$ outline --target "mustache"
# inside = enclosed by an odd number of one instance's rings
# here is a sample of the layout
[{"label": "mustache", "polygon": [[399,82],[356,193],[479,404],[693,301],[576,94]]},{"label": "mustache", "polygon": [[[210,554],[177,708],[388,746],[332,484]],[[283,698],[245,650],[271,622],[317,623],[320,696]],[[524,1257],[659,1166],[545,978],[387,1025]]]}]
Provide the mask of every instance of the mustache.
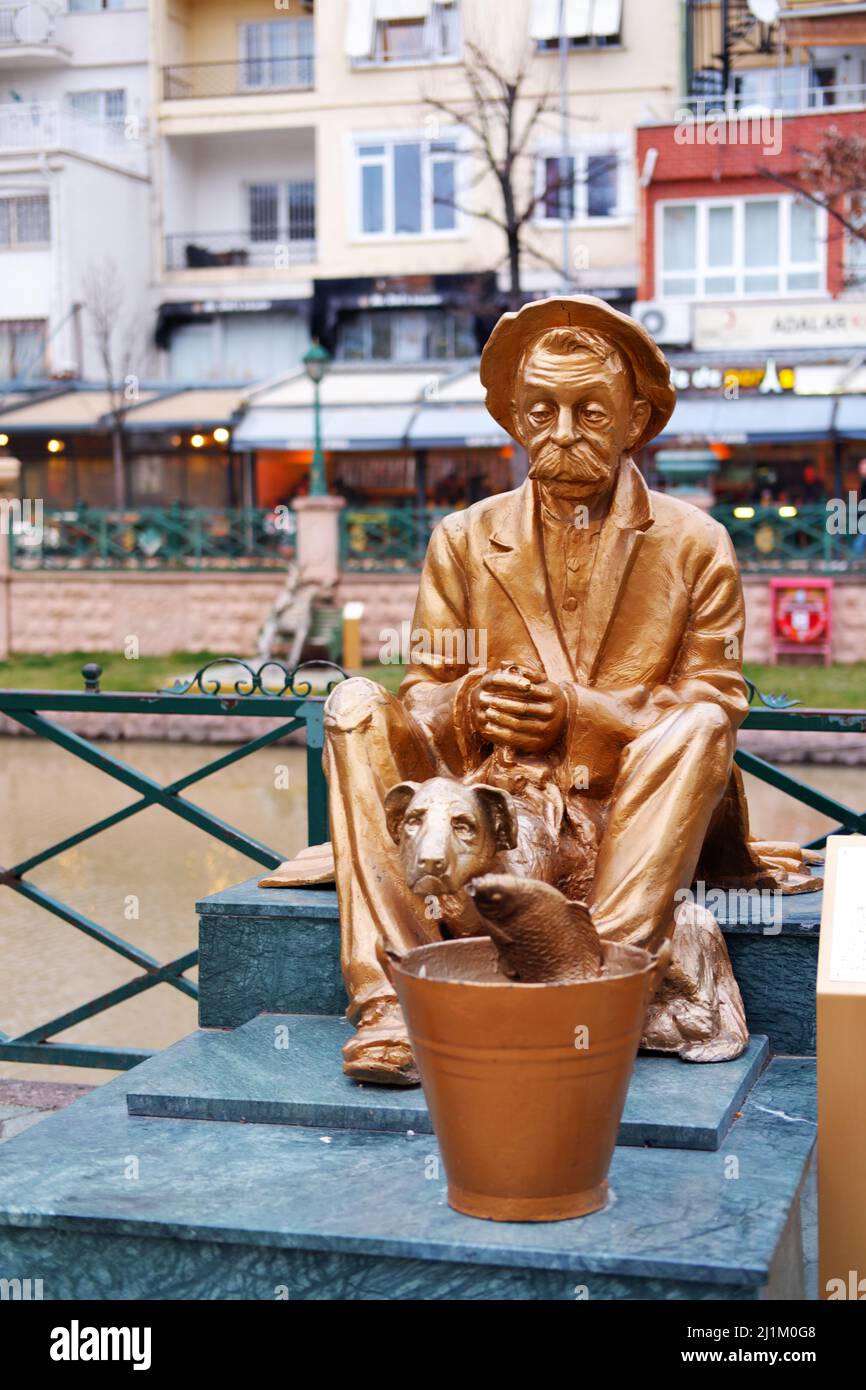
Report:
[{"label": "mustache", "polygon": [[577,481],[601,481],[609,476],[611,470],[609,461],[596,456],[586,445],[576,448],[564,448],[547,442],[531,455],[529,476],[534,479],[565,479]]}]

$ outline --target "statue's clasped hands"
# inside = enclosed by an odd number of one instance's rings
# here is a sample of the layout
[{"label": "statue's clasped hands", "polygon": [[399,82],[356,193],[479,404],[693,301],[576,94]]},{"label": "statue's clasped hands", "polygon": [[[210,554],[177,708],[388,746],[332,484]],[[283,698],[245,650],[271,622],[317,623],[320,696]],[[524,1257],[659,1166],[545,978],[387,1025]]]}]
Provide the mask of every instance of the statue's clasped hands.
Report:
[{"label": "statue's clasped hands", "polygon": [[567,703],[565,695],[559,685],[549,680],[541,670],[504,662],[498,670],[487,672],[476,684],[472,692],[470,703],[474,728],[485,740],[519,752],[532,753],[545,753],[559,740],[566,721]]}]

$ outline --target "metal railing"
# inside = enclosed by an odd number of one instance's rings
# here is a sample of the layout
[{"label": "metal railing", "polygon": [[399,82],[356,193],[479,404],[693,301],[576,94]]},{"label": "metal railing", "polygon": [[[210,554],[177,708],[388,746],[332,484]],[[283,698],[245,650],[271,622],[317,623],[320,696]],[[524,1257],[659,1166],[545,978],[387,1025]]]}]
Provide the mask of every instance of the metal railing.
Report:
[{"label": "metal railing", "polygon": [[294,517],[290,510],[283,515],[263,509],[187,509],[179,507],[143,508],[120,512],[86,507],[67,511],[44,512],[40,518],[10,529],[10,563],[15,570],[118,570],[235,571],[282,570],[295,553]]},{"label": "metal railing", "polygon": [[851,534],[834,534],[829,527],[827,506],[815,503],[798,506],[779,504],[771,506],[747,505],[714,507],[711,514],[729,530],[741,569],[750,572],[823,572],[866,571],[866,538]]},{"label": "metal railing", "polygon": [[[273,661],[257,670],[231,657],[205,666],[191,681],[172,690],[149,694],[100,694],[98,665],[84,666],[85,693],[0,690],[0,713],[137,793],[139,799],[7,868],[0,867],[0,883],[139,968],[140,972],[127,982],[12,1038],[0,1031],[0,1060],[126,1070],[153,1054],[144,1049],[52,1042],[54,1036],[164,982],[194,999],[198,989],[185,975],[197,964],[198,952],[189,951],[165,964],[31,881],[31,871],[151,806],[159,806],[267,868],[276,868],[286,857],[184,798],[182,792],[214,773],[302,728],[306,737],[308,844],[321,843],[328,838],[327,788],[322,769],[324,738],[324,701],[328,690],[347,673],[327,662],[314,663],[328,672],[316,694],[311,681]],[[276,727],[164,786],[76,733],[45,717],[46,712],[82,714],[129,713],[274,717]],[[750,695],[758,695],[763,707],[751,710],[743,727],[787,732],[866,733],[866,711],[792,709],[784,697],[762,696],[751,686]],[[858,811],[805,784],[756,755],[741,749],[734,756],[740,768],[834,821],[839,828],[829,833],[866,833],[866,812]],[[239,679],[226,679],[226,666],[242,670]],[[821,849],[829,836],[814,839],[807,848]],[[275,689],[269,676],[279,676]]]},{"label": "metal railing", "polygon": [[171,65],[163,68],[163,94],[165,100],[205,99],[239,95],[256,95],[279,91],[286,92],[312,90],[315,85],[315,55],[311,52],[294,56],[256,58],[240,61],[228,61]]},{"label": "metal railing", "polygon": [[805,77],[800,83],[785,85],[781,91],[771,80],[764,91],[747,93],[730,91],[726,93],[696,92],[675,99],[672,108],[674,120],[679,113],[687,112],[698,121],[714,120],[759,112],[789,116],[820,110],[855,108],[866,105],[866,83],[845,83],[829,86],[816,85]]},{"label": "metal railing", "polygon": [[394,572],[420,570],[434,525],[452,509],[408,508],[377,508],[345,510],[340,514],[340,557],[342,570],[358,572]]},{"label": "metal railing", "polygon": [[282,234],[253,237],[249,230],[234,232],[184,232],[168,234],[165,239],[165,266],[168,271],[210,269],[221,266],[244,267],[266,267],[271,270],[288,269],[295,265],[310,265],[317,260],[317,247],[315,237],[315,209],[311,208],[307,214],[297,220]]},{"label": "metal railing", "polygon": [[66,149],[117,162],[143,162],[147,156],[143,125],[139,122],[90,118],[66,109],[60,102],[6,102],[0,105],[0,152],[8,153],[23,150],[48,151]]},{"label": "metal railing", "polygon": [[[232,658],[203,667],[190,682],[172,691],[136,694],[99,693],[99,666],[84,666],[86,692],[0,691],[0,713],[140,795],[136,801],[7,868],[0,867],[0,883],[133,964],[141,972],[126,983],[12,1038],[0,1031],[0,1060],[127,1070],[152,1054],[144,1049],[51,1042],[52,1037],[164,982],[195,999],[198,987],[184,976],[197,964],[198,951],[190,951],[165,964],[38,886],[28,876],[33,870],[151,806],[159,806],[269,870],[278,866],[287,856],[259,842],[181,795],[205,778],[296,731],[304,730],[306,741],[308,844],[320,843],[328,839],[327,789],[322,768],[324,693],[313,693],[313,683],[273,661],[256,670]],[[45,711],[69,713],[255,716],[275,719],[276,727],[164,786],[61,724],[45,718]],[[316,662],[315,666],[329,671],[328,689],[346,673],[329,663]],[[210,668],[229,664],[241,672],[226,685],[225,675]]]}]

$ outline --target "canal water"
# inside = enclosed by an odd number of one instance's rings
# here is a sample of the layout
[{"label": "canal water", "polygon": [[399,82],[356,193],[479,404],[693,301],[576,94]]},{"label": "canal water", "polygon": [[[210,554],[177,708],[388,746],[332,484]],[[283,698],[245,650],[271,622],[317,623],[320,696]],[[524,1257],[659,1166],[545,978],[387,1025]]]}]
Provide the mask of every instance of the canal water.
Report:
[{"label": "canal water", "polygon": [[[152,807],[35,869],[28,879],[163,963],[194,949],[198,941],[194,901],[260,872],[253,862],[161,808]],[[8,889],[0,887],[0,1031],[13,1037],[116,987],[138,974],[137,967]],[[0,739],[0,863],[10,865],[138,799],[135,794],[61,750],[36,739]],[[305,753],[301,747],[283,747],[259,751],[188,790],[187,798],[287,857],[306,843]],[[195,1002],[164,983],[68,1030],[63,1040],[160,1049],[197,1027]],[[747,778],[753,833],[805,843],[832,828],[827,819],[760,783]],[[225,751],[212,746],[162,743],[111,744],[114,755],[164,784],[191,771]],[[794,775],[851,805],[862,805],[864,778],[862,767],[790,767]],[[0,1077],[97,1082],[110,1078],[110,1071],[0,1063]]]}]

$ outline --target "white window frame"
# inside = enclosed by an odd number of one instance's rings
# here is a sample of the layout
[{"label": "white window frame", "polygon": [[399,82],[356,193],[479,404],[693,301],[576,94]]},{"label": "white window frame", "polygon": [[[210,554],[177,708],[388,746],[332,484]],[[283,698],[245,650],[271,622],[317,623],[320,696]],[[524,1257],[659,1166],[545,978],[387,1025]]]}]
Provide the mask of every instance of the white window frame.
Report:
[{"label": "white window frame", "polygon": [[[315,181],[312,177],[307,179],[266,177],[247,180],[242,185],[242,211],[239,226],[251,245],[260,246],[290,244],[294,241],[306,244],[315,244],[316,236],[291,238],[290,189],[297,184],[310,184],[313,189],[313,220],[315,225],[317,210]],[[277,222],[277,237],[273,240],[253,237],[252,192],[253,187],[268,187],[276,190]]]},{"label": "white window frame", "polygon": [[[731,197],[665,199],[657,202],[655,212],[655,298],[687,303],[702,300],[724,302],[732,299],[754,301],[827,296],[826,211],[816,207],[816,241],[817,259],[811,263],[790,261],[791,207],[798,201],[794,194],[769,194],[765,195],[739,195]],[[745,204],[753,202],[774,202],[780,204],[780,254],[778,263],[764,266],[745,266]],[[694,269],[674,271],[664,269],[664,208],[675,206],[688,206],[697,208],[696,265]],[[710,266],[707,262],[708,240],[708,211],[714,207],[730,207],[734,209],[734,260],[731,266]],[[780,290],[746,291],[745,278],[762,274],[779,273]],[[815,289],[785,288],[788,276],[811,272],[817,269],[819,284]],[[728,292],[706,292],[705,285],[707,278],[719,278],[723,276],[733,277],[735,288]],[[695,291],[687,294],[672,293],[665,282],[695,279]]]},{"label": "white window frame", "polygon": [[[351,69],[364,68],[398,69],[460,62],[463,53],[464,39],[462,0],[452,0],[451,4],[433,4],[430,14],[423,21],[424,35],[420,52],[408,58],[398,59],[386,57],[384,51],[384,26],[400,21],[374,19],[371,31],[370,50],[368,54],[351,56],[350,62]],[[445,11],[450,11],[454,22],[453,47],[447,51],[433,52],[437,26],[446,22]]]},{"label": "white window frame", "polygon": [[[307,90],[315,80],[315,34],[313,17],[306,15],[300,16],[283,14],[273,18],[263,17],[240,22],[238,26],[238,87],[240,91],[251,94],[284,91]],[[267,53],[260,57],[248,57],[248,31],[259,28],[268,34]],[[273,40],[277,29],[284,30],[291,38],[288,53],[273,53]],[[290,77],[294,74],[296,79],[287,86],[273,80],[273,74],[280,64],[287,64]],[[259,63],[269,80],[262,82],[250,82],[247,73]],[[310,64],[309,74],[304,74],[303,63]]]},{"label": "white window frame", "polygon": [[[575,176],[573,211],[568,225],[610,227],[631,225],[634,220],[633,175],[629,136],[622,134],[587,137],[571,143],[568,153],[574,162]],[[588,159],[596,156],[615,156],[617,161],[616,178],[617,200],[615,210],[608,216],[590,216],[588,212]],[[551,141],[536,149],[535,192],[537,200],[533,220],[538,226],[550,228],[563,225],[560,215],[548,216],[544,207],[545,166],[546,160],[561,157],[561,147]]]},{"label": "white window frame", "polygon": [[45,202],[47,211],[48,235],[44,240],[34,241],[21,241],[18,236],[18,223],[19,213],[17,205],[10,213],[10,241],[0,243],[0,253],[40,250],[44,250],[52,246],[52,213],[51,200],[48,194],[40,192],[22,193],[7,195],[2,195],[3,201],[16,205],[24,201],[39,198]]},{"label": "white window frame", "polygon": [[[463,238],[467,235],[467,216],[458,206],[454,210],[455,226],[439,230],[433,227],[433,163],[453,158],[455,169],[455,199],[462,202],[467,155],[464,132],[458,127],[451,127],[438,133],[433,141],[425,132],[412,129],[362,132],[356,131],[349,136],[350,195],[349,199],[350,241],[363,243],[390,242],[448,241]],[[422,227],[419,232],[399,232],[395,231],[394,165],[393,146],[404,143],[418,143],[421,147],[421,195]],[[383,182],[384,226],[383,232],[364,232],[363,227],[362,167],[381,163],[386,171]],[[384,146],[385,152],[382,156],[361,156],[360,151],[364,146]],[[442,152],[439,161],[433,147],[444,142],[454,142],[454,152]]]}]

